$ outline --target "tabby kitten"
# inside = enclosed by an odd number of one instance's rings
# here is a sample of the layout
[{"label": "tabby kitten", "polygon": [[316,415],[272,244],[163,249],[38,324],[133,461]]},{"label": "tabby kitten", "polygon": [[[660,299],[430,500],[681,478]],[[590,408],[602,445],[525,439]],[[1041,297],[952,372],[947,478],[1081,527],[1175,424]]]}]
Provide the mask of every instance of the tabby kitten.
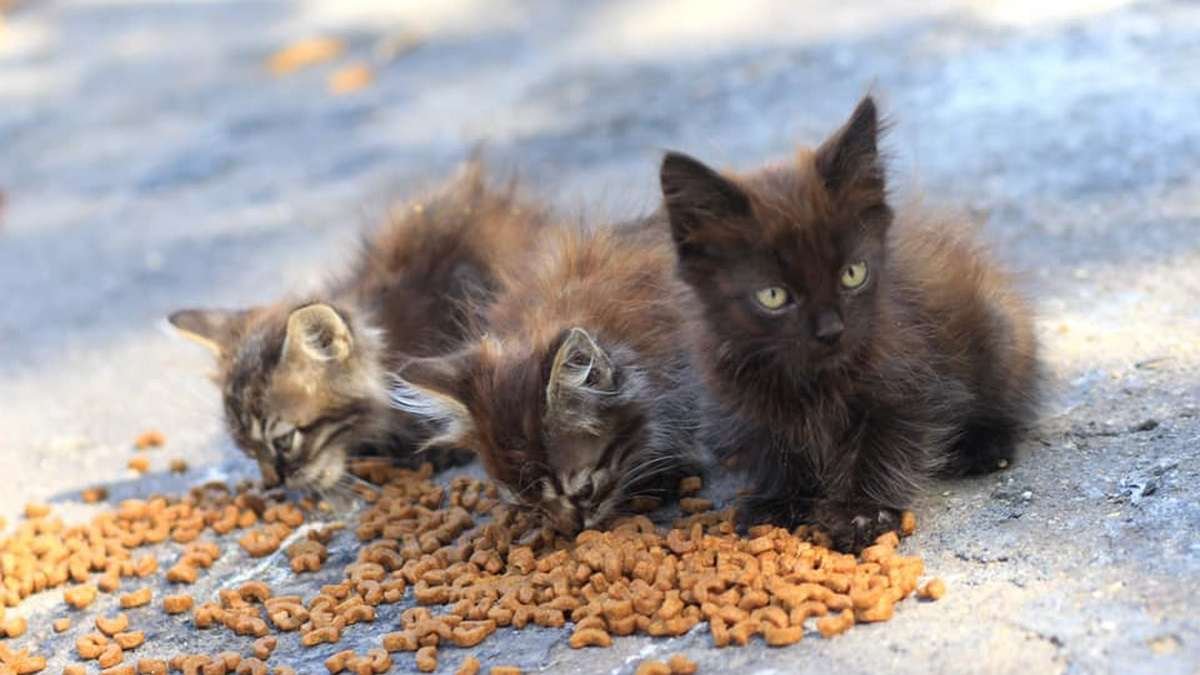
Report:
[{"label": "tabby kitten", "polygon": [[700,388],[689,365],[682,328],[690,293],[674,276],[674,252],[659,228],[627,227],[588,232],[580,228],[559,228],[535,262],[504,280],[502,293],[486,313],[487,332],[471,346],[450,357],[416,360],[404,368],[394,398],[401,409],[437,421],[444,431],[429,444],[469,448],[478,454],[485,468],[509,503],[540,514],[546,523],[566,535],[599,526],[625,510],[634,495],[665,496],[684,474],[697,471],[694,430]]},{"label": "tabby kitten", "polygon": [[[217,354],[218,368],[215,380],[222,391],[226,424],[236,444],[259,463],[265,484],[314,489],[328,495],[345,488],[347,456],[377,452],[405,459],[429,431],[390,404],[392,372],[408,359],[450,352],[460,345],[480,308],[495,293],[497,276],[506,266],[518,264],[545,221],[542,210],[518,197],[513,187],[498,191],[489,187],[478,161],[470,163],[460,177],[426,201],[404,205],[361,250],[349,275],[317,296],[301,300],[289,299],[243,311],[185,310],[173,313],[168,320],[181,332],[204,343]],[[448,453],[430,458],[441,464],[470,456]]]},{"label": "tabby kitten", "polygon": [[847,123],[815,151],[800,149],[792,163],[740,175],[721,175],[689,156],[670,152],[661,166],[661,183],[681,274],[701,299],[694,350],[723,411],[708,425],[715,445],[746,466],[754,483],[740,510],[748,522],[769,521],[789,527],[804,522],[824,527],[842,549],[856,551],[897,525],[899,513],[931,475],[989,472],[1011,461],[1018,438],[1034,417],[1038,370],[1030,311],[1003,274],[960,227],[894,216],[886,195],[884,165],[876,145],[880,131],[875,102],[868,96],[858,106]]}]

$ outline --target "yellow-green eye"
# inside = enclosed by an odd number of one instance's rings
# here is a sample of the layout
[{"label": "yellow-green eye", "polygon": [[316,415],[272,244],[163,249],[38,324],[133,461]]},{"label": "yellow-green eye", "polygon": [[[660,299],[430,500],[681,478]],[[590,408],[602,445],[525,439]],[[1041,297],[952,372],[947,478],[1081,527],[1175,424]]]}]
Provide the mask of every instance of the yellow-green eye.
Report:
[{"label": "yellow-green eye", "polygon": [[755,296],[758,303],[764,307],[771,310],[778,309],[787,303],[789,298],[789,294],[784,288],[776,286],[772,286],[758,290]]},{"label": "yellow-green eye", "polygon": [[860,261],[846,266],[842,272],[840,281],[843,287],[847,289],[856,289],[862,286],[866,281],[868,277],[868,268],[866,262]]}]

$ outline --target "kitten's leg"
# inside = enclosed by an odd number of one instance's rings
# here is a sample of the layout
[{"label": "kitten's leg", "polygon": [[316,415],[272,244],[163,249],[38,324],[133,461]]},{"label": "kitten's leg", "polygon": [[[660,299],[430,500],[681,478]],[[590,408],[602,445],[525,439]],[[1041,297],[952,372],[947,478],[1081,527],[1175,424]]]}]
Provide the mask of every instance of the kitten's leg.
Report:
[{"label": "kitten's leg", "polygon": [[961,438],[955,444],[950,454],[948,462],[941,472],[945,476],[977,475],[994,472],[1011,464],[1015,456],[1018,431],[1015,422],[1000,420],[977,420],[970,421]]},{"label": "kitten's leg", "polygon": [[862,421],[857,431],[837,453],[845,462],[822,476],[826,485],[824,497],[811,507],[810,522],[826,530],[839,550],[855,553],[872,544],[878,536],[898,528],[900,512],[909,506],[918,490],[935,472],[952,436],[953,427],[904,417],[894,409],[884,415],[877,409],[873,415]]},{"label": "kitten's leg", "polygon": [[794,449],[785,447],[773,447],[768,437],[760,441],[742,444],[742,467],[747,471],[751,488],[739,498],[737,509],[739,524],[745,526],[769,523],[790,529],[798,525],[811,522],[811,507],[819,497],[820,482],[812,473],[802,455]]}]

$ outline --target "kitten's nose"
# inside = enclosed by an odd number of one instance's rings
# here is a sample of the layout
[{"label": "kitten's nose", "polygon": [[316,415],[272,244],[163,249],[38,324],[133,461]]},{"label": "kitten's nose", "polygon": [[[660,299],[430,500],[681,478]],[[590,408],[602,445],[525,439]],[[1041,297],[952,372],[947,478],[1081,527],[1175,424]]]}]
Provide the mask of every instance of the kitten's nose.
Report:
[{"label": "kitten's nose", "polygon": [[814,335],[819,342],[826,345],[834,345],[839,339],[844,330],[844,325],[842,319],[836,312],[831,310],[823,312],[817,316]]}]

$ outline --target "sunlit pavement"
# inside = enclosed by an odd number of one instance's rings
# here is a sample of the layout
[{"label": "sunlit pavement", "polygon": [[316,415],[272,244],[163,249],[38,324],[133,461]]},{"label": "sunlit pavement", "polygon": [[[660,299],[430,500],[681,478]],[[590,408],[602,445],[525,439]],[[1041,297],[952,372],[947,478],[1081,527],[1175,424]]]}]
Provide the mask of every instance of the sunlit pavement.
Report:
[{"label": "sunlit pavement", "polygon": [[[611,650],[571,651],[561,630],[530,629],[493,638],[474,651],[485,661],[567,672],[630,672],[642,658],[686,650],[709,672],[1194,672],[1200,662],[1200,626],[1192,607],[1200,581],[1200,79],[1200,7],[1192,3],[827,3],[539,2],[342,3],[27,1],[11,9],[0,29],[0,457],[8,485],[0,494],[0,514],[14,522],[25,500],[51,500],[66,516],[83,517],[79,488],[105,482],[119,498],[252,471],[222,436],[207,354],[161,329],[161,317],[182,305],[245,305],[318,283],[390,201],[436,183],[481,140],[497,165],[519,168],[525,183],[572,214],[618,219],[654,207],[656,162],[664,148],[680,148],[713,163],[743,166],[787,156],[796,141],[814,141],[834,127],[866,90],[877,92],[894,123],[890,141],[898,203],[944,208],[976,220],[1037,303],[1053,393],[1042,426],[1015,467],[994,477],[934,485],[919,506],[920,532],[905,545],[949,584],[941,603],[903,605],[891,623],[859,628],[832,642],[811,635],[794,647],[714,650],[703,627],[680,639],[620,638]],[[151,640],[138,657],[250,644],[146,609],[133,616]],[[22,607],[32,626],[16,646],[37,646],[57,673],[86,621],[60,636],[48,628],[62,606],[58,593],[45,593]],[[346,48],[335,59],[280,76],[264,65],[276,50],[313,35],[337,38]],[[156,474],[138,479],[125,469],[133,437],[149,426],[164,430],[169,444],[152,455]],[[203,590],[252,574],[285,583],[283,570],[228,557]],[[274,658],[318,673],[332,646],[301,651],[291,635]],[[374,644],[396,621],[386,612],[374,626],[355,626],[339,649]],[[366,65],[374,78],[355,92],[331,92],[334,72]],[[182,479],[164,473],[170,457],[186,457],[194,469]],[[442,664],[458,664],[462,651],[445,649]]]}]

